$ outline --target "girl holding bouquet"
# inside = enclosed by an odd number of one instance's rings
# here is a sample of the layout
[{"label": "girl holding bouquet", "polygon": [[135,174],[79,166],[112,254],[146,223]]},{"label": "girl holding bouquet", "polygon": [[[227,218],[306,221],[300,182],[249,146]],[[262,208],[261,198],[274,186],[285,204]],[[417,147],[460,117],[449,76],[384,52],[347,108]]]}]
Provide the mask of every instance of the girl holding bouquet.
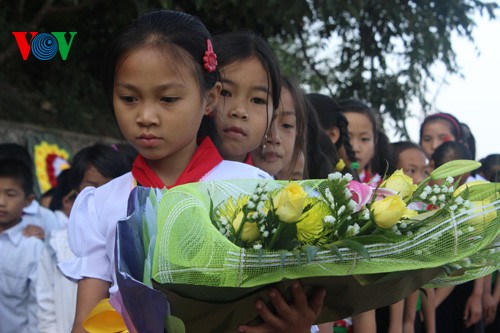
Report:
[{"label": "girl holding bouquet", "polygon": [[[197,133],[203,118],[210,116],[218,101],[223,86],[218,80],[217,57],[212,46],[210,34],[199,20],[187,14],[173,11],[158,11],[145,14],[123,31],[113,43],[107,56],[104,78],[104,90],[123,136],[138,152],[132,171],[98,188],[88,187],[79,194],[73,208],[68,229],[69,244],[76,257],[59,265],[65,275],[78,281],[77,304],[73,332],[83,332],[82,323],[97,303],[119,290],[116,281],[114,253],[117,221],[126,216],[129,194],[136,185],[157,188],[171,187],[192,182],[232,178],[269,178],[268,174],[254,167],[236,162],[224,161],[209,138],[198,139]],[[272,314],[263,303],[259,302],[255,306],[265,323],[255,327],[242,326],[241,330],[248,332],[287,331],[306,331],[321,310],[323,293],[318,293],[310,305],[299,285],[293,291],[295,303],[288,305],[278,292],[271,290],[271,297],[279,315]],[[262,97],[256,105],[267,101]],[[300,326],[295,318],[301,318]]]}]

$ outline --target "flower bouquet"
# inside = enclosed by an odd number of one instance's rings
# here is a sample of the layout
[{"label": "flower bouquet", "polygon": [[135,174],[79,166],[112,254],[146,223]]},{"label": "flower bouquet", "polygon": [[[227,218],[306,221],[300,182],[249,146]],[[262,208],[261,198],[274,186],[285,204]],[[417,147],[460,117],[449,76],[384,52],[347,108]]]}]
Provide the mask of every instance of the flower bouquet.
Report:
[{"label": "flower bouquet", "polygon": [[[489,260],[484,266],[498,265],[498,255],[495,249],[487,249],[498,235],[500,220],[497,213],[500,206],[499,184],[489,183],[457,189],[454,177],[476,168],[475,162],[455,161],[438,168],[418,187],[399,171],[375,188],[354,181],[350,175],[332,174],[328,179],[291,182],[252,180],[234,180],[189,184],[164,191],[137,188],[132,199],[134,212],[127,220],[119,221],[117,237],[117,276],[124,304],[136,328],[165,325],[169,328],[182,323],[171,316],[179,317],[188,331],[234,331],[238,324],[256,322],[258,318],[252,304],[257,297],[266,300],[270,284],[287,295],[291,279],[299,279],[307,292],[320,285],[328,290],[324,308],[318,322],[330,321],[392,303],[438,278],[443,285],[450,271],[457,275],[456,263],[476,255]],[[482,274],[479,261],[466,278],[475,278]],[[430,180],[442,180],[441,184],[430,186]]]}]

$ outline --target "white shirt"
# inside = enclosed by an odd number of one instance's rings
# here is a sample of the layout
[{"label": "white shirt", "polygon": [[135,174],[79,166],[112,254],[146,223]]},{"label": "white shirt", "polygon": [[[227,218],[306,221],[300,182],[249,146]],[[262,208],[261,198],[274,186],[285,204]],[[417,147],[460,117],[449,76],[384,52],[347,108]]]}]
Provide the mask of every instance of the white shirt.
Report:
[{"label": "white shirt", "polygon": [[36,289],[37,267],[38,261],[43,248],[43,242],[35,237],[26,237],[22,235],[22,231],[26,226],[25,222],[23,221],[18,224],[0,233],[0,332],[5,333],[17,333],[21,332],[25,333],[38,332],[36,306]]},{"label": "white shirt", "polygon": [[[116,231],[116,225],[119,220],[126,218],[127,208],[129,195],[134,186],[134,180],[130,172],[98,188],[88,187],[79,194],[73,207],[68,228],[68,238],[71,249],[75,255],[75,259],[60,263],[59,267],[64,274],[72,279],[79,280],[85,277],[95,278],[111,282],[110,294],[115,293],[118,289],[116,281],[114,255]],[[228,179],[248,179],[254,178],[272,179],[267,173],[255,167],[243,163],[228,161],[222,161],[204,176],[200,181],[204,181]]]},{"label": "white shirt", "polygon": [[[59,262],[75,258],[69,247],[67,237],[67,228],[52,231],[46,238],[46,243],[41,256],[39,264],[37,284],[37,294],[38,314],[39,320],[38,325],[41,333],[65,333],[70,332],[73,324],[76,306],[77,283],[69,279],[61,273],[57,267]],[[62,211],[55,211],[61,223],[67,226],[68,218]]]},{"label": "white shirt", "polygon": [[59,229],[63,227],[60,222],[55,213],[49,209],[42,206],[34,199],[31,204],[27,207],[23,209],[23,223],[27,225],[35,225],[40,227],[44,230],[46,234],[53,230]]}]

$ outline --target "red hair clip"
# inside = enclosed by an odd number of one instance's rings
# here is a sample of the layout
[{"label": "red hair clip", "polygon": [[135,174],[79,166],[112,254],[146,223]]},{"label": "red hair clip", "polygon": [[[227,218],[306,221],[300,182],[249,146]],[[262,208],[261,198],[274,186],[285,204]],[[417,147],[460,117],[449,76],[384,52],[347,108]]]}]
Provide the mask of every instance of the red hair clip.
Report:
[{"label": "red hair clip", "polygon": [[217,65],[217,57],[213,50],[212,44],[210,40],[208,38],[207,40],[207,49],[203,58],[204,63],[204,67],[209,73],[214,72],[215,72]]}]

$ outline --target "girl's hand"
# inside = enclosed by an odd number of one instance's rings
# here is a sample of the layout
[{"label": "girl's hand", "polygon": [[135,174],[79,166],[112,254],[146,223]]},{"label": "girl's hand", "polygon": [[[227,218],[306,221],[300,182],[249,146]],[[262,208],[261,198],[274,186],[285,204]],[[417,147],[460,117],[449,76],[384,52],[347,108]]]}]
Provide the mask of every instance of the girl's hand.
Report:
[{"label": "girl's hand", "polygon": [[481,319],[482,313],[482,302],[481,295],[472,294],[467,300],[465,309],[464,314],[464,324],[466,328],[467,328],[477,323]]},{"label": "girl's hand", "polygon": [[492,295],[489,293],[484,293],[482,298],[483,314],[484,319],[486,325],[490,325],[495,319],[496,314],[497,310],[497,304],[494,299]]},{"label": "girl's hand", "polygon": [[309,303],[303,289],[298,281],[294,281],[291,287],[293,298],[293,302],[288,305],[279,292],[275,289],[269,289],[269,295],[270,299],[276,310],[277,314],[272,313],[266,305],[260,299],[254,304],[264,323],[256,326],[241,325],[238,329],[239,332],[254,333],[269,333],[273,332],[294,333],[310,333],[311,327],[321,312],[326,291],[324,289],[320,289],[315,292]]},{"label": "girl's hand", "polygon": [[25,237],[35,237],[41,240],[44,240],[44,229],[38,226],[29,224],[25,227],[22,232]]}]

